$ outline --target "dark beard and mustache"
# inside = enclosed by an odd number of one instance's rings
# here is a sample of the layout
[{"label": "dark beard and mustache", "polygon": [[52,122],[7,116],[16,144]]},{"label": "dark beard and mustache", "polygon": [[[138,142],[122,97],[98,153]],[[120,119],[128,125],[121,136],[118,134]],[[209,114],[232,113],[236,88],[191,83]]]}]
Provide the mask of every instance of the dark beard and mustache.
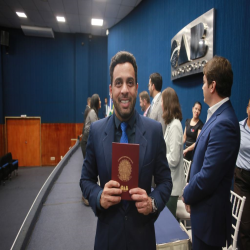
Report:
[{"label": "dark beard and mustache", "polygon": [[[115,108],[115,112],[124,120],[128,120],[131,116],[133,113],[136,101],[136,98],[130,97],[128,99],[130,103],[130,105],[127,110],[128,110],[128,112],[124,112],[120,106],[119,107],[119,103],[121,103],[121,99],[122,98],[118,97],[118,101],[117,101],[113,99],[113,103]],[[123,98],[127,98],[125,95]]]}]

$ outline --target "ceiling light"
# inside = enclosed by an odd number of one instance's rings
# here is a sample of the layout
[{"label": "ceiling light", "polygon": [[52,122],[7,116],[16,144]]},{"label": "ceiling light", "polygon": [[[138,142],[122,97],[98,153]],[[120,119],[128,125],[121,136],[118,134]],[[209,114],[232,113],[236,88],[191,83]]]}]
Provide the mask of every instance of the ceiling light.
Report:
[{"label": "ceiling light", "polygon": [[27,18],[26,14],[22,12],[16,12],[16,14],[20,17]]},{"label": "ceiling light", "polygon": [[65,18],[63,17],[58,16],[56,17],[58,22],[65,22]]},{"label": "ceiling light", "polygon": [[97,26],[103,26],[103,19],[91,19],[91,24]]},{"label": "ceiling light", "polygon": [[107,29],[106,31],[106,35],[109,35],[109,30]]}]

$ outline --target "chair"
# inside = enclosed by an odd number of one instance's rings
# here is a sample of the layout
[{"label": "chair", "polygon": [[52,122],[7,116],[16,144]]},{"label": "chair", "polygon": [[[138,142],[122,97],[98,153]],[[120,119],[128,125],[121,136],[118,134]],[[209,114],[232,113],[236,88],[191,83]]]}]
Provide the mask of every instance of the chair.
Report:
[{"label": "chair", "polygon": [[[176,216],[179,221],[182,221],[186,229],[187,228],[191,228],[192,227],[187,225],[187,221],[190,221],[190,214],[186,211],[185,206],[182,200],[180,198],[177,203],[177,205]],[[185,159],[183,159],[184,171],[186,183],[188,178],[191,163],[192,162]]]},{"label": "chair", "polygon": [[[239,229],[240,224],[243,210],[246,198],[245,196],[241,197],[234,192],[233,191],[229,191],[231,192],[230,202],[232,203],[232,217],[235,219],[232,224],[232,227],[234,231],[234,234],[230,235],[233,240],[233,244],[228,247],[227,245],[223,250],[238,250],[237,245],[237,241]],[[191,243],[192,241],[192,230],[185,231],[189,236]]]},{"label": "chair", "polygon": [[176,217],[181,223],[182,221],[186,229],[190,229],[192,227],[189,225],[187,225],[187,221],[190,221],[190,214],[186,211],[185,206],[182,200],[179,199],[177,203]]},{"label": "chair", "polygon": [[[183,222],[180,222],[180,226],[183,231],[185,231],[189,238],[190,242],[191,244],[192,242],[192,230],[191,229],[189,230],[185,229],[187,228],[181,223]],[[191,250],[191,247],[190,248]]]},{"label": "chair", "polygon": [[185,159],[183,159],[184,170],[185,178],[186,182],[187,182],[190,169],[191,163],[192,162]]},{"label": "chair", "polygon": [[233,243],[228,247],[227,245],[226,248],[223,248],[223,250],[237,250],[237,241],[240,224],[243,210],[246,198],[245,196],[242,197],[236,194],[235,192],[231,191],[230,190],[231,194],[230,201],[232,204],[232,217],[236,220],[233,220],[232,225],[234,232],[231,236],[232,240],[233,238]]}]

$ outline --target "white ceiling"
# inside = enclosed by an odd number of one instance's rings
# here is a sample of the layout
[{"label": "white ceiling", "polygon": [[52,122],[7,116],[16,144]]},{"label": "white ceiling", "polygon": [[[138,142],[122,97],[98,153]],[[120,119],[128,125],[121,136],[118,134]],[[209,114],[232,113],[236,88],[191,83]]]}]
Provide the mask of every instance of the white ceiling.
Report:
[{"label": "white ceiling", "polygon": [[[33,26],[49,28],[52,28],[54,32],[77,33],[85,33],[95,35],[106,36],[106,30],[116,24],[135,8],[142,0],[0,0],[0,27],[17,28],[21,28],[21,25]],[[102,27],[92,26],[91,23],[91,18],[99,18],[104,20]],[[56,16],[64,16],[67,21],[64,23],[60,23],[56,20]],[[25,12],[28,18],[21,18],[17,16],[16,12]]]}]

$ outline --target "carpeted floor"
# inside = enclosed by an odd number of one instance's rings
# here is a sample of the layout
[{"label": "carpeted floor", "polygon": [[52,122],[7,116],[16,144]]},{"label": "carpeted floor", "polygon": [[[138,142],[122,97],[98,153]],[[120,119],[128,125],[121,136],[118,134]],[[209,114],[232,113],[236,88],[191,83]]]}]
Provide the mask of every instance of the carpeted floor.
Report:
[{"label": "carpeted floor", "polygon": [[54,167],[21,167],[18,171],[18,176],[14,176],[11,181],[6,181],[5,186],[1,185],[0,188],[0,250],[8,250],[10,249],[19,230],[32,204],[40,189],[52,171],[53,171]]}]

